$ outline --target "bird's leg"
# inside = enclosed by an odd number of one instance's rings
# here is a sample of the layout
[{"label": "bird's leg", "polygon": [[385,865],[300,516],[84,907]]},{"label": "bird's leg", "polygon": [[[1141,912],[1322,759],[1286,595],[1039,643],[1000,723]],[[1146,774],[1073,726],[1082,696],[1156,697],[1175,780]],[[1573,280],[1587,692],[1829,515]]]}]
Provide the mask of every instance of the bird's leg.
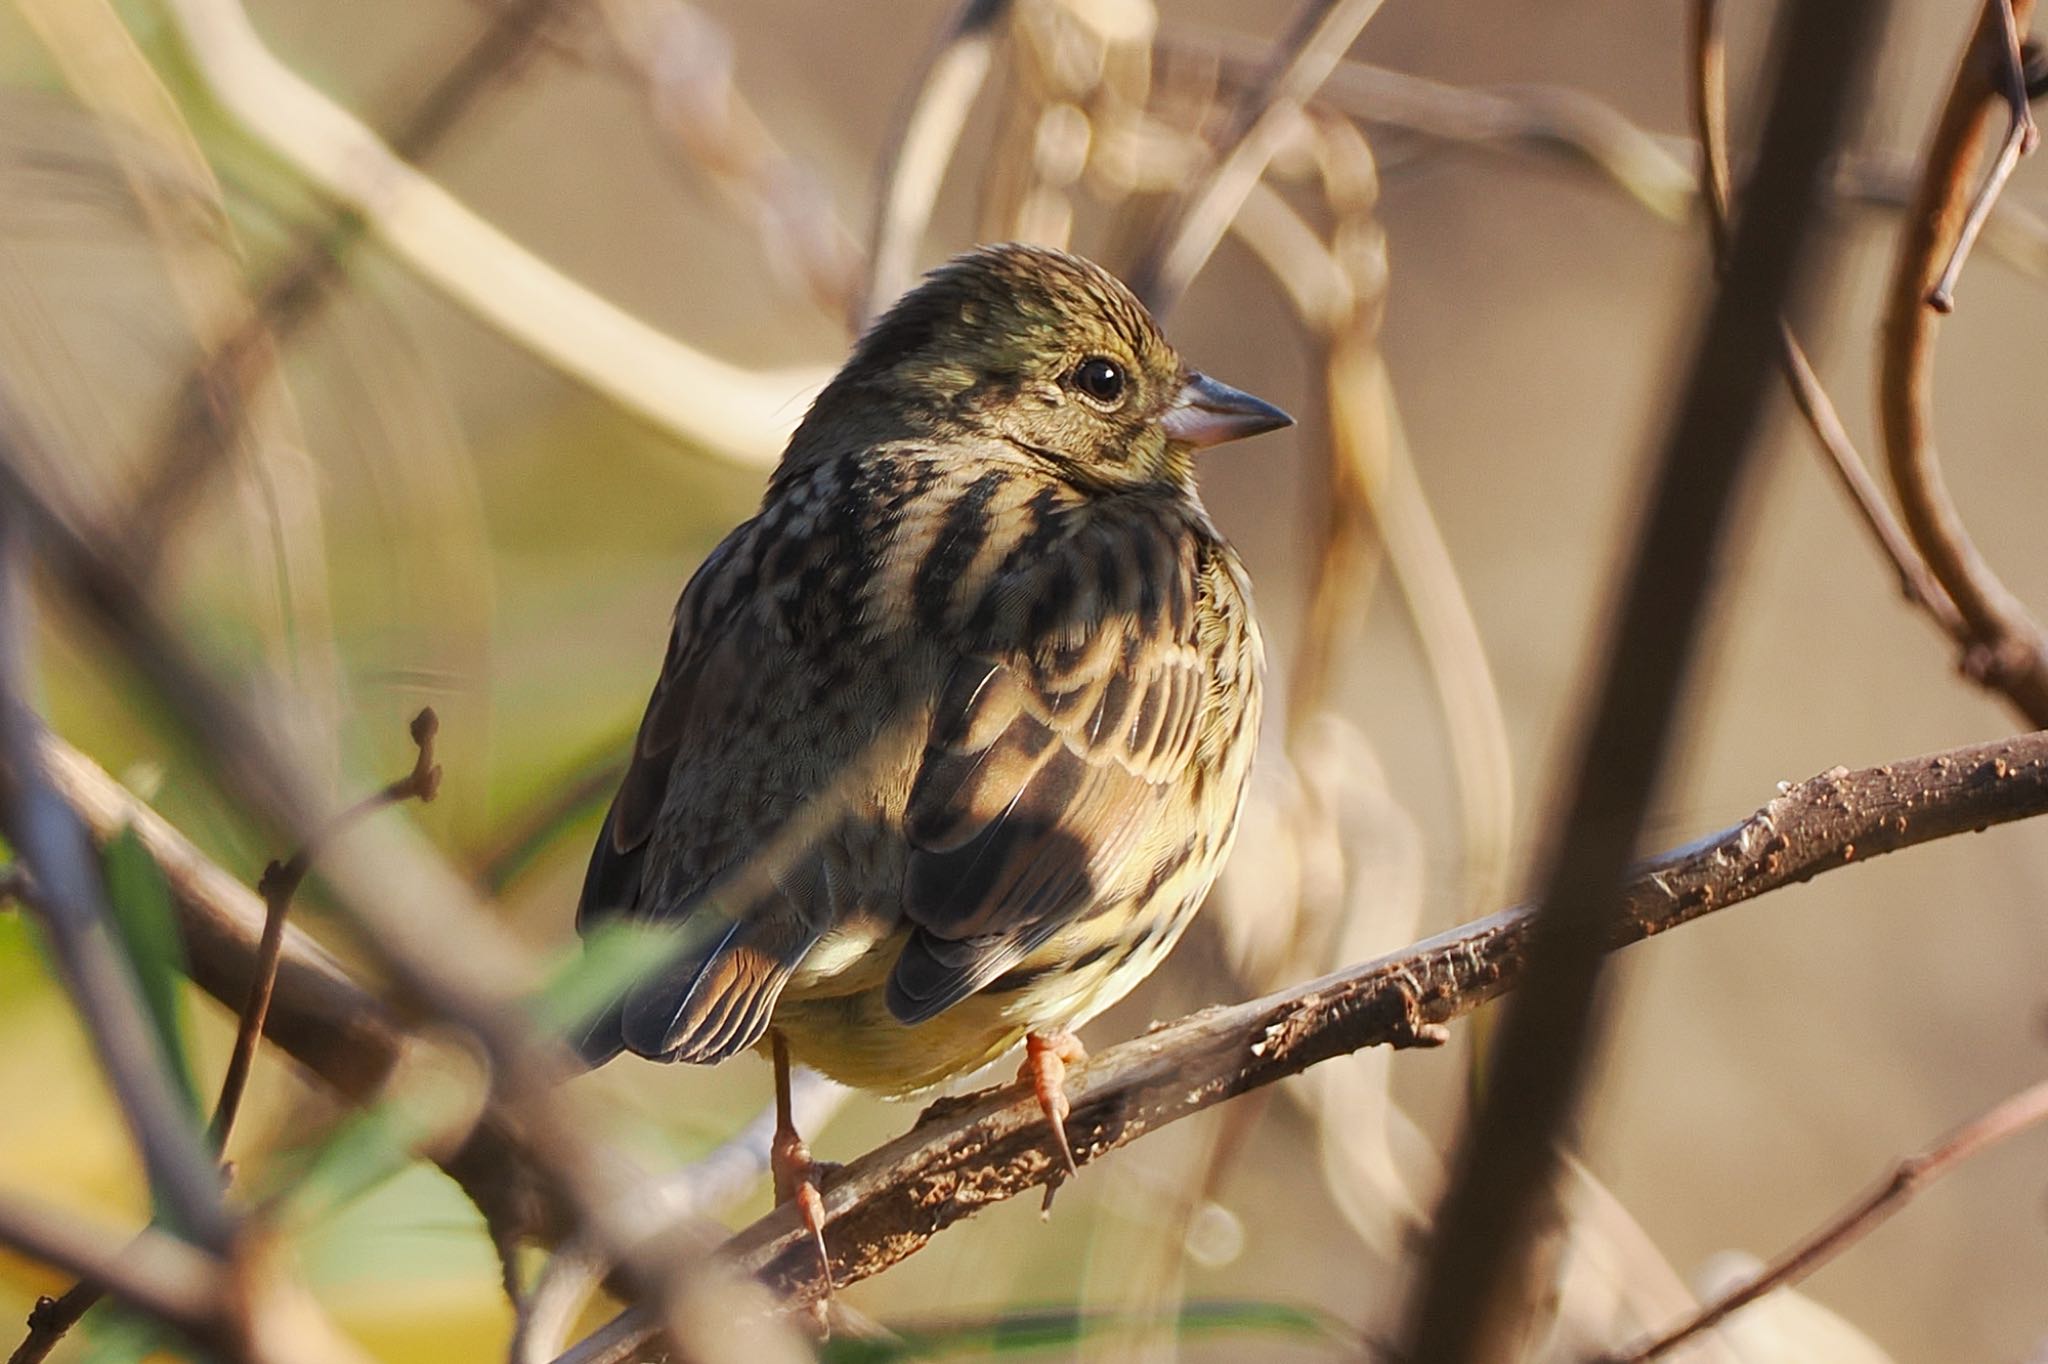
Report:
[{"label": "bird's leg", "polygon": [[790,1063],[786,1041],[779,1029],[770,1029],[774,1075],[777,1124],[771,1146],[771,1170],[777,1203],[794,1202],[801,1221],[814,1240],[827,1297],[832,1293],[831,1268],[824,1235],[826,1215],[817,1181],[818,1167],[794,1125],[791,1096]]},{"label": "bird's leg", "polygon": [[[1027,1033],[1025,1059],[1019,1073],[1019,1082],[1030,1087],[1050,1125],[1058,1152],[1069,1176],[1077,1174],[1078,1169],[1065,1127],[1071,1108],[1064,1088],[1067,1066],[1087,1060],[1086,1049],[1076,1035],[1064,1029],[1047,1033]],[[1049,1210],[1057,1184],[1048,1184],[1043,1209]]]}]

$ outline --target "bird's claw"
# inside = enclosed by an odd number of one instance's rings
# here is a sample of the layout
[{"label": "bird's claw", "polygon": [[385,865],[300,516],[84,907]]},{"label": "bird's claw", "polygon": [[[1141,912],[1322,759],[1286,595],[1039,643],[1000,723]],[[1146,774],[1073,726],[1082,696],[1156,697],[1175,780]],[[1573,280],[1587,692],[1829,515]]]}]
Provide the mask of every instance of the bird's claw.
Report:
[{"label": "bird's claw", "polygon": [[[1072,1107],[1064,1089],[1067,1066],[1085,1061],[1088,1054],[1079,1039],[1067,1031],[1044,1035],[1032,1033],[1026,1037],[1026,1056],[1018,1079],[1030,1087],[1051,1128],[1056,1149],[1067,1178],[1078,1174],[1078,1166],[1065,1126]],[[1042,1211],[1048,1212],[1061,1178],[1057,1173],[1047,1186]]]},{"label": "bird's claw", "polygon": [[829,1297],[833,1289],[830,1259],[824,1235],[826,1213],[820,1189],[821,1178],[839,1167],[814,1160],[802,1139],[795,1131],[786,1128],[776,1131],[771,1147],[771,1166],[777,1203],[792,1203],[816,1250],[825,1293]]}]

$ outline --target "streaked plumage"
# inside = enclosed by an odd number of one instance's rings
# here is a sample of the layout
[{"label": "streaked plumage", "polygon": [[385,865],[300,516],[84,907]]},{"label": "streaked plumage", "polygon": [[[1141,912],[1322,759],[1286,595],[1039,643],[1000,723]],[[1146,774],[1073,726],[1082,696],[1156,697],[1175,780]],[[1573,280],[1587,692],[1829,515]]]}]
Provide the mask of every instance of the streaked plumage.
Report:
[{"label": "streaked plumage", "polygon": [[[714,1063],[760,1042],[771,1021],[798,1059],[859,1088],[910,1094],[996,1057],[1029,1032],[1075,1027],[1129,991],[1171,948],[1212,882],[1234,834],[1259,719],[1261,649],[1244,571],[1194,495],[1192,446],[1285,424],[1278,411],[1188,371],[1129,292],[1100,268],[1058,252],[1012,246],[972,252],[936,272],[872,327],[791,441],[757,516],[732,532],[684,590],[663,670],[589,870],[578,920],[584,930],[614,915],[683,926],[687,946],[591,1026],[584,1051]],[[1121,399],[1110,400],[1101,360],[1122,371]]]}]

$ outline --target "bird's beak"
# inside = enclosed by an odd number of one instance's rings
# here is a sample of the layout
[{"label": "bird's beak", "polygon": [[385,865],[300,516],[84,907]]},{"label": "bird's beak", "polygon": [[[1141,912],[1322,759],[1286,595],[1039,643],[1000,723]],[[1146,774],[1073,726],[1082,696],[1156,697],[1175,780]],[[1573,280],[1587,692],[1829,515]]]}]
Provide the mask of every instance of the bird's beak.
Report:
[{"label": "bird's beak", "polygon": [[1189,378],[1159,423],[1169,438],[1198,449],[1291,426],[1294,418],[1278,407],[1198,372]]}]

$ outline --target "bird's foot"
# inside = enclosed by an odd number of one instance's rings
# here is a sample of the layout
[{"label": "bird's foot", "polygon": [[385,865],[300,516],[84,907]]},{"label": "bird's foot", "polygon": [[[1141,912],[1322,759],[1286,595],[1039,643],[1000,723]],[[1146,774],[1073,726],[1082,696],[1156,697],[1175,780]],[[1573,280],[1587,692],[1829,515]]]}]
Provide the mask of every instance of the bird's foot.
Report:
[{"label": "bird's foot", "polygon": [[[1065,1127],[1071,1108],[1064,1088],[1067,1067],[1087,1060],[1087,1050],[1073,1033],[1062,1030],[1045,1034],[1027,1033],[1025,1059],[1019,1073],[1019,1082],[1030,1087],[1050,1125],[1057,1150],[1068,1177],[1077,1174],[1078,1168]],[[1047,1184],[1042,1211],[1048,1213],[1060,1180],[1057,1176]]]},{"label": "bird's foot", "polygon": [[820,1177],[828,1171],[825,1165],[813,1159],[806,1144],[792,1127],[779,1127],[771,1143],[771,1169],[777,1203],[793,1203],[804,1227],[813,1240],[827,1297],[832,1293],[832,1274],[824,1233],[826,1215],[819,1184]]}]

